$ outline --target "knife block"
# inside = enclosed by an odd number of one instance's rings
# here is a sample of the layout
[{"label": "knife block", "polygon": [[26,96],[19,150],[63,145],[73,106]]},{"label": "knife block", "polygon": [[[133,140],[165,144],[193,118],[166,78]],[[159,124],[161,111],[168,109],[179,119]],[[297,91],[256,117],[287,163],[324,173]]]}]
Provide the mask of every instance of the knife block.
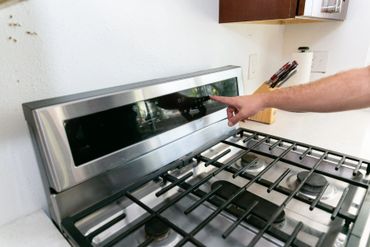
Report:
[{"label": "knife block", "polygon": [[[263,110],[252,116],[247,119],[267,124],[273,124],[271,123],[275,122],[276,116],[276,109],[274,108],[267,108]],[[264,93],[269,92],[274,90],[275,89],[268,87],[270,86],[264,83],[252,94]]]}]

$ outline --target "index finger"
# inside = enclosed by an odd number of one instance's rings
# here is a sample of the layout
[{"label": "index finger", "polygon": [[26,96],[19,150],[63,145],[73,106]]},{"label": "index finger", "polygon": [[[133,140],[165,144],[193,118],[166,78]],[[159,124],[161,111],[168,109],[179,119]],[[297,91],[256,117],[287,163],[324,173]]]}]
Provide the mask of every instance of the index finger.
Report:
[{"label": "index finger", "polygon": [[217,101],[217,102],[232,106],[234,105],[234,102],[233,97],[216,96],[215,96],[210,96],[211,99]]}]

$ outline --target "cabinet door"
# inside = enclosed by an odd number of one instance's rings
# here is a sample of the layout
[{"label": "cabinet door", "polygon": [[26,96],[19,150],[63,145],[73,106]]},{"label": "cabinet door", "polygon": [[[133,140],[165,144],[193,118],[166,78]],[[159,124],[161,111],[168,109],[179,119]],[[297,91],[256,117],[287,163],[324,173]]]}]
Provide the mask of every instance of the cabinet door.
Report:
[{"label": "cabinet door", "polygon": [[230,22],[249,21],[264,20],[281,19],[294,18],[299,8],[298,1],[300,0],[220,0],[219,17],[219,22],[222,23]]}]

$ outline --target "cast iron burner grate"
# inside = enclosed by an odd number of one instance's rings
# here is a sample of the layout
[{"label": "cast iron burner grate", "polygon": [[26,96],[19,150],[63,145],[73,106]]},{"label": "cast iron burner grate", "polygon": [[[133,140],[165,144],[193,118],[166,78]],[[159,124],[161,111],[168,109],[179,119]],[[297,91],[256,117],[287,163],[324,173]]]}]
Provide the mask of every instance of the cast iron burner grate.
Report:
[{"label": "cast iron burner grate", "polygon": [[[351,226],[352,231],[347,231],[347,246],[357,246],[366,224],[364,220],[369,213],[369,209],[363,206],[363,202],[370,201],[369,185],[368,181],[362,179],[359,172],[363,165],[367,165],[366,174],[370,173],[370,162],[350,156],[282,138],[248,130],[240,129],[235,133],[245,140],[241,143],[236,143],[225,140],[221,142],[245,151],[222,164],[218,160],[230,153],[232,149],[228,149],[211,159],[200,155],[206,150],[199,150],[197,155],[182,158],[145,177],[137,183],[68,218],[62,219],[62,225],[65,232],[72,240],[80,246],[92,246],[92,239],[127,216],[123,214],[104,224],[94,231],[85,236],[76,228],[76,222],[104,207],[114,203],[119,199],[126,197],[146,211],[149,215],[140,220],[121,233],[109,240],[104,246],[113,246],[143,226],[149,226],[155,221],[161,222],[161,230],[152,232],[153,236],[164,236],[168,229],[182,236],[181,240],[177,242],[176,246],[182,246],[188,243],[198,246],[206,246],[207,243],[200,242],[195,236],[222,212],[227,211],[234,206],[241,208],[236,204],[253,183],[265,186],[268,191],[275,191],[287,196],[280,205],[273,205],[269,216],[262,219],[262,223],[251,241],[244,244],[250,247],[256,245],[262,237],[268,234],[285,243],[285,246],[308,246],[297,237],[301,230],[307,227],[300,221],[289,235],[274,227],[275,223],[283,220],[284,210],[293,198],[307,204],[311,210],[316,207],[330,214],[333,221],[337,218],[343,219],[346,223],[343,227],[343,232]],[[345,182],[353,186],[357,186],[366,189],[366,196],[359,207],[359,212],[356,216],[340,209],[346,202],[348,189],[344,191],[337,205],[333,207],[320,200],[327,186],[322,187],[318,195],[313,200],[299,193],[307,182],[311,182],[311,177],[318,173]],[[217,208],[194,228],[188,232],[180,228],[169,219],[160,214],[172,206],[189,194],[196,195],[200,199],[183,212],[190,215],[194,209],[206,202],[212,202],[212,198],[223,197],[218,203]],[[157,209],[152,209],[131,193],[147,183],[160,177],[171,183],[155,194],[159,196],[176,187],[183,188]],[[300,176],[300,181],[296,188],[291,191],[278,185],[290,172],[289,168],[273,182],[265,180],[262,176],[280,161],[308,170],[305,174]],[[179,179],[169,174],[168,171],[184,166],[186,160],[195,159],[207,166],[212,165],[216,167],[214,171],[193,184],[189,184],[185,181],[194,175],[191,171]],[[232,165],[244,155],[252,152],[274,158],[257,176],[242,171],[246,168],[237,169]],[[242,187],[232,186],[232,193],[224,196],[222,191],[231,189],[223,186],[230,186],[224,183],[215,183],[210,191],[206,192],[199,188],[223,170],[232,173],[234,178],[240,176],[249,180]],[[255,196],[253,200],[244,206],[233,222],[221,236],[226,239],[241,223],[258,214],[256,209],[265,203]],[[337,164],[319,166],[326,161],[328,155],[335,156],[340,160]],[[300,162],[313,152],[320,155],[310,157],[314,162],[309,166]],[[155,240],[151,237],[144,241],[140,246],[148,246]],[[358,164],[352,169],[345,165],[347,159]],[[314,185],[322,185],[323,179],[313,177]],[[325,235],[323,235],[315,246],[322,246]],[[268,144],[269,148],[262,148]],[[272,144],[271,140],[276,140]],[[303,148],[304,152],[299,152]]]}]

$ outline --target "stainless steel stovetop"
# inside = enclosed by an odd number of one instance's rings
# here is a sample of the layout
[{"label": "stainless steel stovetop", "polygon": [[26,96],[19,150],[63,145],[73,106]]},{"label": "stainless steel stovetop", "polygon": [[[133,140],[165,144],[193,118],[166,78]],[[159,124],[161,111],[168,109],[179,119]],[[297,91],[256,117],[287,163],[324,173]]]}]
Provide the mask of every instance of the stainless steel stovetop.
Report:
[{"label": "stainless steel stovetop", "polygon": [[[185,166],[182,160],[179,165],[173,167],[135,189],[126,191],[122,199],[117,200],[86,218],[78,221],[75,228],[92,241],[93,246],[186,246],[249,246],[253,240],[253,246],[284,246],[287,242],[295,246],[352,246],[356,237],[351,235],[355,227],[356,219],[365,199],[370,200],[367,186],[370,176],[360,172],[356,176],[352,174],[356,168],[344,161],[336,171],[340,160],[337,153],[247,130],[239,130],[239,134],[230,137],[205,150],[193,158],[188,158]],[[217,181],[227,181],[239,187],[249,185],[248,191],[276,205],[275,211],[282,205],[285,215],[283,222],[275,223],[273,219],[268,226],[253,213],[240,216],[231,210],[232,201],[226,207],[227,199],[217,201],[219,188],[211,187]],[[296,175],[307,170],[325,179],[328,185],[322,187],[316,194],[299,188],[300,182]],[[149,220],[158,217],[169,227],[167,235],[158,238],[148,236],[146,228]],[[241,157],[247,154],[253,158],[249,163],[242,161]],[[301,167],[293,162],[295,155],[299,158]],[[122,217],[121,221],[111,224],[118,217]],[[346,178],[350,171],[354,180]],[[355,180],[363,185],[358,187],[354,185]],[[261,154],[267,148],[269,156]],[[330,166],[332,173],[324,172]],[[105,226],[103,231],[98,230],[100,226]],[[304,152],[311,147],[311,153]],[[241,208],[241,214],[248,210]],[[266,232],[256,239],[262,231]],[[282,145],[273,145],[280,141]],[[258,203],[253,210],[258,210]],[[313,169],[314,163],[319,165]]]}]

